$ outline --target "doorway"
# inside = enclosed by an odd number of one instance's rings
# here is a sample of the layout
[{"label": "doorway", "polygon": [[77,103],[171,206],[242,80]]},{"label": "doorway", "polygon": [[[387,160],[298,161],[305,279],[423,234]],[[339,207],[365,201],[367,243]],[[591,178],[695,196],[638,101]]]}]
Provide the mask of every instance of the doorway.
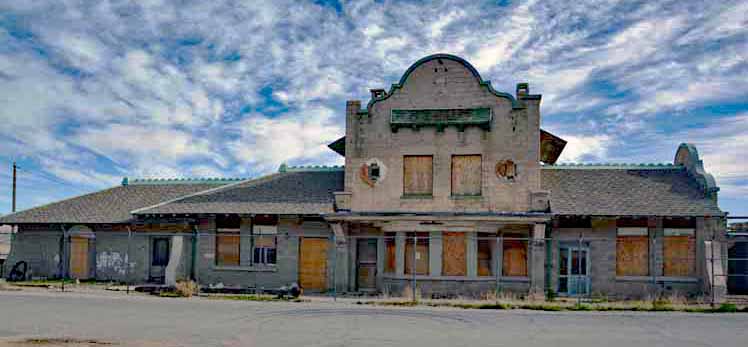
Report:
[{"label": "doorway", "polygon": [[357,242],[357,286],[358,291],[363,291],[367,292],[376,291],[377,259],[377,239],[359,239]]},{"label": "doorway", "polygon": [[589,248],[585,246],[561,246],[559,253],[559,274],[558,293],[573,296],[587,295],[590,291],[590,284],[589,271],[590,267],[589,258]]},{"label": "doorway", "polygon": [[69,264],[71,277],[76,279],[83,280],[89,279],[89,239],[85,237],[73,236],[70,239],[70,255]]},{"label": "doorway", "polygon": [[304,291],[323,292],[327,290],[327,277],[328,239],[314,238],[305,238],[301,239],[299,259],[299,284]]},{"label": "doorway", "polygon": [[165,281],[165,271],[169,261],[170,255],[170,242],[169,238],[164,237],[152,238],[152,247],[151,264],[149,274],[149,281],[155,283],[163,284]]}]

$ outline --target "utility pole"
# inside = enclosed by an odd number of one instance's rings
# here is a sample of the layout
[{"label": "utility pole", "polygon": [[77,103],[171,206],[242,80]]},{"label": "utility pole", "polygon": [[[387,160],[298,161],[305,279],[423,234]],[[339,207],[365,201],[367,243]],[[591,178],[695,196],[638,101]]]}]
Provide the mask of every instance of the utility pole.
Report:
[{"label": "utility pole", "polygon": [[13,162],[12,171],[12,212],[15,213],[16,211],[16,190],[17,166],[15,161]]}]

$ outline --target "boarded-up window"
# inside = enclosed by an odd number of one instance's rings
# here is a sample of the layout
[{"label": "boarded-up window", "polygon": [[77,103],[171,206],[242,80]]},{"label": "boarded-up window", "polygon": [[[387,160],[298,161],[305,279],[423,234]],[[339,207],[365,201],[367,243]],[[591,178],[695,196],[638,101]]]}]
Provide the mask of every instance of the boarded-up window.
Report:
[{"label": "boarded-up window", "polygon": [[693,229],[664,229],[664,242],[663,246],[664,258],[664,275],[678,277],[691,277],[695,276],[695,261],[696,243]]},{"label": "boarded-up window", "polygon": [[618,228],[616,246],[616,276],[649,276],[649,246],[648,229],[645,227],[624,227]]},{"label": "boarded-up window", "polygon": [[477,247],[478,276],[493,276],[492,261],[492,246],[495,242],[495,234],[478,234]]},{"label": "boarded-up window", "polygon": [[505,234],[503,242],[503,252],[502,275],[505,276],[518,276],[525,277],[528,275],[527,268],[527,236],[512,234]]},{"label": "boarded-up window", "polygon": [[385,270],[384,268],[385,273],[396,273],[396,233],[385,233],[385,249],[386,253],[385,266]]},{"label": "boarded-up window", "polygon": [[216,254],[216,265],[225,266],[236,266],[240,265],[240,229],[241,219],[235,215],[231,215],[229,216],[220,216],[216,218],[216,238],[215,236],[216,248],[215,252]]},{"label": "boarded-up window", "polygon": [[477,196],[481,195],[481,179],[482,175],[481,164],[481,155],[454,155],[452,158],[452,170],[451,175],[452,195],[459,196]]},{"label": "boarded-up window", "polygon": [[466,248],[465,233],[461,232],[444,232],[442,236],[443,251],[442,260],[442,273],[446,276],[465,276],[467,271],[466,254]]},{"label": "boarded-up window", "polygon": [[[409,233],[405,245],[405,274],[413,274],[414,270],[417,275],[429,275],[429,233]],[[417,242],[414,246],[414,235],[417,235]]]},{"label": "boarded-up window", "polygon": [[433,156],[404,156],[403,163],[404,170],[403,173],[403,189],[405,195],[432,195],[433,189]]}]

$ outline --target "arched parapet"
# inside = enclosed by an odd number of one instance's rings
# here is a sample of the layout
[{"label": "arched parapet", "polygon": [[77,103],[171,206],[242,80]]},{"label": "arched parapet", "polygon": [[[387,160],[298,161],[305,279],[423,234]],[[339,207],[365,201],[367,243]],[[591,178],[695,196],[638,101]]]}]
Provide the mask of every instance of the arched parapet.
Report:
[{"label": "arched parapet", "polygon": [[94,239],[95,239],[95,234],[91,228],[85,225],[74,225],[67,230],[67,234],[70,236],[83,238]]},{"label": "arched parapet", "polygon": [[497,97],[504,98],[511,102],[512,108],[516,109],[520,109],[525,107],[523,103],[519,102],[514,96],[508,93],[498,91],[493,88],[490,81],[483,80],[478,71],[468,62],[462,58],[454,55],[442,53],[438,53],[424,57],[412,64],[405,72],[398,83],[393,84],[387,93],[382,89],[373,89],[369,103],[367,105],[367,110],[370,111],[372,106],[376,103],[387,99],[403,87],[407,82],[412,73],[417,69],[426,63],[435,60],[449,60],[457,62],[466,68],[475,78],[478,84]]},{"label": "arched parapet", "polygon": [[693,144],[683,143],[678,148],[674,160],[674,164],[685,167],[689,175],[694,178],[699,185],[703,190],[706,196],[716,201],[719,189],[713,176],[705,171],[702,160],[700,158],[696,148]]}]

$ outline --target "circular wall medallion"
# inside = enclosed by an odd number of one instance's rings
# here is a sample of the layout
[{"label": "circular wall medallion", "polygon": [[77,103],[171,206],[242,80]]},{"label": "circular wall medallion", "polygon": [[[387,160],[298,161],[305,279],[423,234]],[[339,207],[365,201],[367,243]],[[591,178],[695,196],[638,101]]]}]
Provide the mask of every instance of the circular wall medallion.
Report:
[{"label": "circular wall medallion", "polygon": [[512,181],[516,178],[517,174],[517,167],[515,163],[511,160],[504,160],[500,161],[496,164],[495,171],[498,178],[504,179]]},{"label": "circular wall medallion", "polygon": [[386,166],[379,160],[375,158],[371,158],[361,165],[359,171],[359,175],[363,182],[372,187],[373,187],[380,182],[383,181],[386,176]]}]

